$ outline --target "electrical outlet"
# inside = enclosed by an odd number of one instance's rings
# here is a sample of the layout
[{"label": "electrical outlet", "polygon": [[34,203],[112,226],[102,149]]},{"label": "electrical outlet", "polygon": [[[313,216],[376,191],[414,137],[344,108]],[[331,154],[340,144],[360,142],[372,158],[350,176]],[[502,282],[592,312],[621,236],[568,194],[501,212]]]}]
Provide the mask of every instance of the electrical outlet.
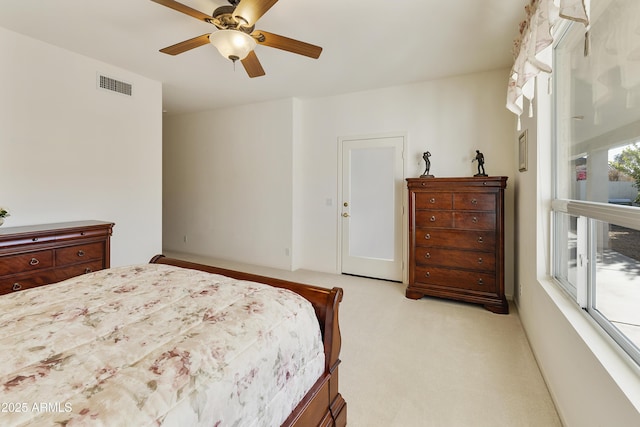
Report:
[{"label": "electrical outlet", "polygon": [[523,284],[521,283],[519,283],[518,290],[518,297],[521,298],[522,296],[523,288]]}]

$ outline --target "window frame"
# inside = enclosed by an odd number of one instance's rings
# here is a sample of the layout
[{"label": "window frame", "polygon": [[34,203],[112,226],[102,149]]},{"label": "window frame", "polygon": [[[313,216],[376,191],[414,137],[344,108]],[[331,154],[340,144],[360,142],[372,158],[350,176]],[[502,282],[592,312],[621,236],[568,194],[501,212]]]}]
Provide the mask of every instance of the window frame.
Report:
[{"label": "window frame", "polygon": [[[575,303],[602,328],[602,330],[634,360],[636,364],[640,365],[640,349],[605,316],[596,307],[596,300],[595,283],[593,279],[596,275],[596,221],[619,225],[631,229],[640,230],[640,208],[627,206],[611,205],[602,203],[562,199],[554,199],[551,203],[552,219],[551,223],[552,249],[552,268],[551,275],[555,284]],[[564,242],[564,237],[558,235],[560,230],[554,213],[561,213],[578,217],[577,236],[578,241],[576,258],[578,262],[575,294],[572,285],[561,280],[558,276],[560,258],[553,255],[561,252],[558,246]]]},{"label": "window frame", "polygon": [[[562,184],[560,180],[566,178],[560,174],[560,161],[559,154],[561,139],[559,134],[560,128],[558,122],[558,82],[567,77],[557,75],[555,50],[570,33],[571,26],[579,24],[569,22],[565,22],[556,29],[556,36],[553,45],[553,94],[551,102],[551,138],[552,142],[551,173],[552,190],[550,231],[551,239],[550,251],[551,267],[550,273],[554,283],[590,318],[638,365],[640,365],[640,349],[604,315],[596,307],[596,266],[597,246],[596,221],[617,225],[640,231],[640,207],[616,205],[607,203],[558,198],[559,190]],[[567,243],[567,228],[556,219],[557,212],[578,218],[576,258],[576,276],[575,291],[570,281],[558,276],[565,267],[558,265],[565,258],[561,255],[568,249],[559,246]],[[640,133],[635,137],[640,141]]]}]

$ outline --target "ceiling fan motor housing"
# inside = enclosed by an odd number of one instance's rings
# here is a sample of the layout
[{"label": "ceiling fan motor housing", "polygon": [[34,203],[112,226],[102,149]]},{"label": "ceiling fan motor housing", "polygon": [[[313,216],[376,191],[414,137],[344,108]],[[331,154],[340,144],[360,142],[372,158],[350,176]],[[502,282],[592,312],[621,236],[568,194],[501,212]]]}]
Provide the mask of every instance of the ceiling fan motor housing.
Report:
[{"label": "ceiling fan motor housing", "polygon": [[[241,31],[249,34],[253,31],[255,26],[246,26],[244,21],[240,21],[233,16],[236,6],[221,6],[215,9],[212,15],[211,23],[221,30],[230,29]],[[239,4],[239,1],[235,2]]]}]

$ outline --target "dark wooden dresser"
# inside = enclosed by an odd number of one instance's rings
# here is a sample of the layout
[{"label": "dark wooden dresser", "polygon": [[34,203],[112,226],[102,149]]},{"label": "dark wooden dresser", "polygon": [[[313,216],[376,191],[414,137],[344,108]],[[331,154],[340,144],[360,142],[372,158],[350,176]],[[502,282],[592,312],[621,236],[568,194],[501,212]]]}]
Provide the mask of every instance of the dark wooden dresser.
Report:
[{"label": "dark wooden dresser", "polygon": [[110,267],[110,238],[114,224],[110,222],[94,221],[79,221],[62,223],[15,227],[0,227],[0,295],[29,288],[53,283],[86,273]]},{"label": "dark wooden dresser", "polygon": [[507,314],[509,309],[504,293],[504,193],[507,177],[472,177],[466,178],[407,178],[409,199],[409,281],[406,291],[406,298],[418,299],[426,295],[482,304],[486,309],[496,313]]}]

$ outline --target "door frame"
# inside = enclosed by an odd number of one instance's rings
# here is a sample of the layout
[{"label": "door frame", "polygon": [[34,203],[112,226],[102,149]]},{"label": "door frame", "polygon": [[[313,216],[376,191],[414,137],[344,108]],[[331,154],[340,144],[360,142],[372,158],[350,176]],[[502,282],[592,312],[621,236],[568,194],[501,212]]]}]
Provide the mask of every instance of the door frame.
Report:
[{"label": "door frame", "polygon": [[[390,133],[371,134],[342,136],[338,137],[337,146],[338,144],[338,166],[336,223],[337,227],[337,249],[336,270],[338,274],[342,274],[342,217],[341,217],[343,197],[342,185],[343,181],[343,146],[345,141],[364,140],[370,140],[392,138],[402,138],[402,179],[405,180],[407,176],[407,149],[408,143],[407,132],[388,132]],[[408,193],[406,185],[402,185],[402,193],[401,197],[402,203],[401,215],[402,219],[401,229],[402,249],[401,261],[402,267],[402,283],[408,283],[408,272],[406,267],[408,258],[408,222],[407,201]]]}]

